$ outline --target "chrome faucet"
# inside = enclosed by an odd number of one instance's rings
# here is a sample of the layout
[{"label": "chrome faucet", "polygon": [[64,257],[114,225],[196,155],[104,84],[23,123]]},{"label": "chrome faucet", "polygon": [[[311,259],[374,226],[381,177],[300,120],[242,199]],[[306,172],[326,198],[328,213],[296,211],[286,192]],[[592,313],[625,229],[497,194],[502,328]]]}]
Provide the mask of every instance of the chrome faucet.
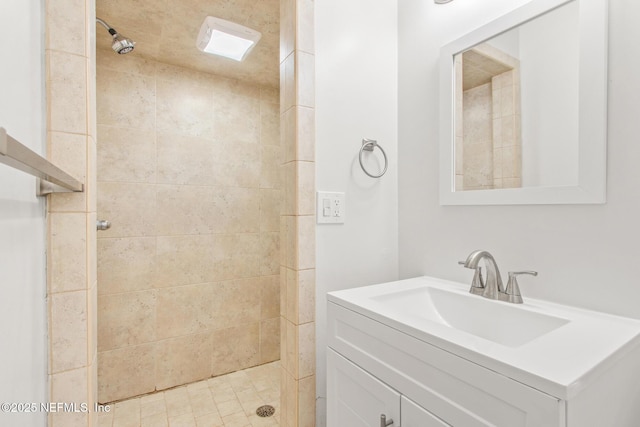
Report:
[{"label": "chrome faucet", "polygon": [[478,263],[483,259],[485,260],[486,272],[486,279],[484,284],[484,288],[481,293],[475,291],[485,298],[505,300],[502,296],[505,292],[501,276],[498,267],[494,258],[488,251],[480,250],[476,250],[470,254],[464,263],[463,262],[464,267],[478,271]]},{"label": "chrome faucet", "polygon": [[[494,258],[488,251],[480,250],[476,250],[469,255],[466,261],[460,261],[459,264],[464,265],[464,267],[475,270],[470,292],[487,298],[519,304],[523,302],[520,292],[516,277],[517,275],[526,274],[537,276],[538,273],[534,271],[509,272],[509,280],[507,288],[504,288],[500,272]],[[482,268],[477,264],[484,259],[486,268],[486,278],[483,282],[482,275]]]}]

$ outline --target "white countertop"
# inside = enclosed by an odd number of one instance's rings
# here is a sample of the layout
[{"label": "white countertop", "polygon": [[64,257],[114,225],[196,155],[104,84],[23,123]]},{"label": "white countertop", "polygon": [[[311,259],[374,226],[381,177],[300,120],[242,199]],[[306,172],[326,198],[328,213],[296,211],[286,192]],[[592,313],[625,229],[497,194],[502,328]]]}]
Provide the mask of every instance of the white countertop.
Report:
[{"label": "white countertop", "polygon": [[[636,320],[525,297],[525,304],[514,304],[498,301],[488,301],[492,304],[507,304],[515,309],[544,314],[568,320],[565,324],[532,340],[516,346],[503,345],[430,319],[411,310],[400,310],[382,302],[385,295],[427,287],[440,289],[474,298],[483,297],[468,294],[469,285],[424,276],[405,280],[333,292],[328,294],[328,301],[347,308],[416,338],[561,399],[570,399],[598,376],[602,374],[633,348],[640,343],[640,321]],[[508,316],[504,316],[499,322],[509,322]]]}]

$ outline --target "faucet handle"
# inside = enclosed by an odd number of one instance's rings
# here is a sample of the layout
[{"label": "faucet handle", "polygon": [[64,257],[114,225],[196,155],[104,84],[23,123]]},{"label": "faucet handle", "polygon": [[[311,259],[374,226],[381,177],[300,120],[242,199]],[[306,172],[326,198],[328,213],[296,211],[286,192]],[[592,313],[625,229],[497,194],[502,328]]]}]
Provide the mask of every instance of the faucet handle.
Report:
[{"label": "faucet handle", "polygon": [[508,272],[508,281],[506,289],[504,293],[504,300],[508,302],[519,304],[524,303],[522,298],[517,280],[517,276],[525,274],[530,275],[536,276],[539,274],[535,271],[520,271],[516,272]]}]

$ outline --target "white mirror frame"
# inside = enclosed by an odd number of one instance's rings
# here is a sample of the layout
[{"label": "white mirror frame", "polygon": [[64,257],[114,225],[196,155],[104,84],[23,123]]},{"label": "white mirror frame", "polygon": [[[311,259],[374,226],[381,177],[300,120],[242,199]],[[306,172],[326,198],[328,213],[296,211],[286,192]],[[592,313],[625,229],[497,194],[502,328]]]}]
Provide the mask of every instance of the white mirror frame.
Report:
[{"label": "white mirror frame", "polygon": [[601,204],[606,202],[606,151],[607,129],[607,65],[608,27],[607,0],[579,0],[579,134],[579,174],[577,186],[542,187],[527,187],[508,189],[455,191],[454,174],[455,155],[454,150],[454,85],[455,81],[454,56],[474,46],[573,0],[533,0],[523,6],[471,32],[441,49],[440,72],[440,205],[503,205],[526,204]]}]

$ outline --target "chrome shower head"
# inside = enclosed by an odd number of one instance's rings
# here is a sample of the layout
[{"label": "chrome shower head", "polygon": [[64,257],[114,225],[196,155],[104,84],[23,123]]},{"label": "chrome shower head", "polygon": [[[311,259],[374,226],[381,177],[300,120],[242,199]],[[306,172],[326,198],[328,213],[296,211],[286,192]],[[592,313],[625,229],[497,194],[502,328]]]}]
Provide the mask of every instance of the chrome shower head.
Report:
[{"label": "chrome shower head", "polygon": [[135,45],[134,41],[120,34],[103,20],[99,18],[96,18],[96,21],[106,28],[111,35],[113,39],[112,44],[112,48],[116,53],[121,54],[125,54],[130,52],[134,49]]}]

